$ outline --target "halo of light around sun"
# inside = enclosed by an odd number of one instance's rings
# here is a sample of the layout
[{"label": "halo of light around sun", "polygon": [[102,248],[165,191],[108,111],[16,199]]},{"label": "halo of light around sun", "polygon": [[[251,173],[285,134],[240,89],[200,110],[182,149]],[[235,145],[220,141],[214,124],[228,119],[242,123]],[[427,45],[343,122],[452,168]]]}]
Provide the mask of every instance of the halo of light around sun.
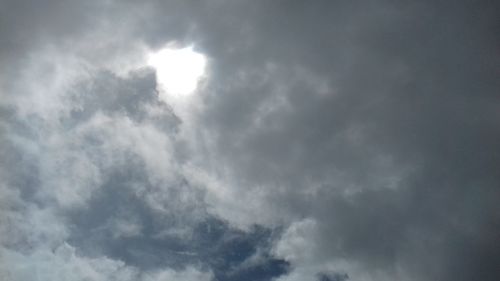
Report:
[{"label": "halo of light around sun", "polygon": [[156,70],[156,78],[159,90],[164,91],[168,94],[183,96],[191,94],[195,92],[198,86],[200,80],[203,76],[205,72],[206,62],[205,56],[194,51],[192,47],[178,49],[172,48],[165,48],[149,55],[148,58],[147,64]]}]

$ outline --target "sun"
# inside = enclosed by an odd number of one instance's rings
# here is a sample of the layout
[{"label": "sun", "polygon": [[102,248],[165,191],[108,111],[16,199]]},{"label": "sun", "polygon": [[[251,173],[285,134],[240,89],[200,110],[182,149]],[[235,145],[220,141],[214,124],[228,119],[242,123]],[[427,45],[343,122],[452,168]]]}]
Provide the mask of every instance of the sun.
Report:
[{"label": "sun", "polygon": [[203,55],[194,51],[192,47],[180,48],[182,49],[166,48],[162,49],[157,52],[149,54],[147,64],[156,70],[156,77],[159,90],[165,91],[168,94],[182,96],[189,95],[195,92],[198,86],[200,79],[204,76],[206,65],[206,57]]}]

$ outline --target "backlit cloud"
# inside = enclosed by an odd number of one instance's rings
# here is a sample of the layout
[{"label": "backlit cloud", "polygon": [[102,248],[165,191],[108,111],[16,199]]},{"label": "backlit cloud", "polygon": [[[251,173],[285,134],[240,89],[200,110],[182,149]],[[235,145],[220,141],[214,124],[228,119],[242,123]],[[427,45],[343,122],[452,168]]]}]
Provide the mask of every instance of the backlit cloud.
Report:
[{"label": "backlit cloud", "polygon": [[445,3],[441,1],[304,2],[296,1],[51,1],[1,1],[0,7],[0,279],[10,281],[53,280],[207,280],[230,281],[271,280],[288,281],[469,280],[498,281],[499,237],[500,161],[496,152],[500,138],[497,20],[498,5],[486,1]]}]

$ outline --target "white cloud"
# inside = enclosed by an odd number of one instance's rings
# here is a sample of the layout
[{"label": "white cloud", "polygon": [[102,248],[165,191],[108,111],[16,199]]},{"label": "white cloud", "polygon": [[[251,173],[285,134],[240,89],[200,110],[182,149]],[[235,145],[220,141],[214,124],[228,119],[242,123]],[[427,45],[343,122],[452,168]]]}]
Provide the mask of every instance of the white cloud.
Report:
[{"label": "white cloud", "polygon": [[212,277],[213,277],[212,273],[208,272],[201,271],[193,267],[189,267],[181,271],[177,271],[170,269],[161,270],[154,272],[145,274],[141,280],[142,281],[206,281],[213,280]]}]

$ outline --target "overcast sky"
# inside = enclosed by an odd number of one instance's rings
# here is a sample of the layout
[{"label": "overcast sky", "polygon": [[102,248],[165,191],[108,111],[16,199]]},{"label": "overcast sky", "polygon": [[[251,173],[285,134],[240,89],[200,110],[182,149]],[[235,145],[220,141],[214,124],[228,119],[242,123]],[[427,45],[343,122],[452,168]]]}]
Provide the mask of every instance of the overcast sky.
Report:
[{"label": "overcast sky", "polygon": [[[0,0],[0,281],[397,281],[499,281],[500,275],[500,6],[494,1],[415,1],[173,0],[117,1]],[[191,79],[195,83],[181,89],[172,84]],[[170,50],[174,59],[151,60]]]}]

